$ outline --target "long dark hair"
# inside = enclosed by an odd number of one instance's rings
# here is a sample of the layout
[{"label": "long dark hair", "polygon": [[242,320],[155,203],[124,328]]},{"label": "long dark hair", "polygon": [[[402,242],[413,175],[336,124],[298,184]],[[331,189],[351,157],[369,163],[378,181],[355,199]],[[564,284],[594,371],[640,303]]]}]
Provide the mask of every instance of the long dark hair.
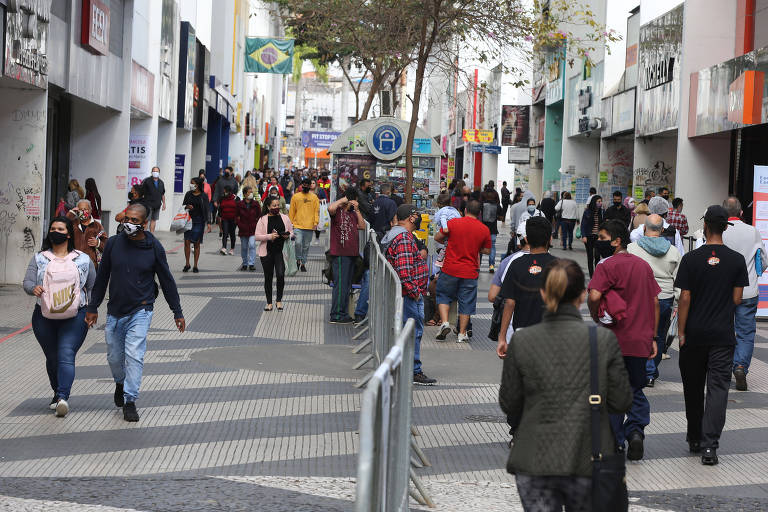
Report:
[{"label": "long dark hair", "polygon": [[[91,192],[96,200],[97,200],[100,206],[101,203],[101,199],[95,180],[92,178],[87,178],[85,182],[85,188],[87,192]],[[93,206],[96,207],[96,205]]]},{"label": "long dark hair", "polygon": [[270,214],[269,213],[269,205],[274,201],[278,201],[278,205],[279,203],[279,197],[273,197],[267,196],[263,203],[262,214],[262,216]]},{"label": "long dark hair", "polygon": [[594,213],[596,209],[596,204],[598,200],[602,200],[602,197],[599,195],[594,195],[591,200],[588,206],[589,210]]},{"label": "long dark hair", "polygon": [[56,216],[51,220],[42,243],[41,252],[53,249],[49,240],[48,235],[51,229],[53,223],[60,222],[65,224],[69,237],[67,243],[67,251],[71,252],[75,249],[74,234],[74,229],[72,221],[67,216]]}]

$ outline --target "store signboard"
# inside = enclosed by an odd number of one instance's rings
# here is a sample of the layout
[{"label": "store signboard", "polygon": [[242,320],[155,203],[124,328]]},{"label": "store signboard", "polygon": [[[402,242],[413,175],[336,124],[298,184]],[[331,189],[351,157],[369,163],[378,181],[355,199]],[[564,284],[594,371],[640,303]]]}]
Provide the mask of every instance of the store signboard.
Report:
[{"label": "store signboard", "polygon": [[129,155],[127,178],[129,187],[141,184],[144,178],[149,177],[151,168],[150,159],[149,135],[145,134],[131,134],[129,141]]},{"label": "store signboard", "polygon": [[42,89],[47,89],[48,81],[48,68],[47,51],[51,0],[17,0],[9,2],[6,8],[3,74],[7,77],[24,82]]},{"label": "store signboard", "polygon": [[195,34],[195,30],[189,22],[181,22],[180,29],[180,47],[179,58],[177,120],[177,127],[189,130],[193,128],[194,121],[195,85],[195,75],[197,60],[197,44]]},{"label": "store signboard", "polygon": [[761,71],[748,70],[744,72],[735,80],[729,85],[728,106],[728,120],[735,123],[746,124],[757,124],[761,123],[762,115],[762,109],[763,91],[765,80],[765,73]]},{"label": "store signboard", "polygon": [[131,89],[131,109],[136,110],[145,115],[151,117],[153,113],[154,95],[154,75],[145,68],[132,60]]},{"label": "store signboard", "polygon": [[100,55],[108,55],[110,23],[110,10],[105,3],[100,0],[82,0],[81,33],[81,45],[92,53]]},{"label": "store signboard", "polygon": [[684,4],[682,4],[641,27],[639,39],[639,73],[637,97],[636,136],[648,136],[677,129],[679,120],[680,90],[681,86],[680,73],[681,63]]},{"label": "store signboard", "polygon": [[333,142],[337,139],[341,132],[302,131],[302,146],[306,148],[308,147],[326,149],[330,148]]},{"label": "store signboard", "polygon": [[[760,234],[764,245],[768,245],[768,166],[755,165],[754,170],[753,197],[753,224]],[[757,315],[758,318],[768,318],[768,272],[764,272],[758,279],[759,299]]]},{"label": "store signboard", "polygon": [[528,163],[530,160],[530,148],[526,147],[508,147],[508,163]]},{"label": "store signboard", "polygon": [[184,193],[184,178],[185,158],[186,154],[175,154],[174,181],[174,193]]},{"label": "store signboard", "polygon": [[546,90],[546,94],[545,105],[549,106],[559,102],[563,100],[564,94],[564,83],[562,77],[555,80],[547,83]]},{"label": "store signboard", "polygon": [[158,92],[159,96],[158,107],[158,115],[169,121],[175,121],[174,107],[178,101],[174,96],[174,84],[178,70],[174,64],[176,52],[177,31],[179,27],[178,14],[178,6],[176,0],[162,0],[161,15],[160,50],[160,57],[158,77],[159,83]]}]

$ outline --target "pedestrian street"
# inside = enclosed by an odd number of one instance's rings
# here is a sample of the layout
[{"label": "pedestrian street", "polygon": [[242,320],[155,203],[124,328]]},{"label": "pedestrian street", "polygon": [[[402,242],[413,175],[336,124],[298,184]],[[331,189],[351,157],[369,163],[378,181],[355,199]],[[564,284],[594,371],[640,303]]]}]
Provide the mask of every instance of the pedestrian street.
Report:
[{"label": "pedestrian street", "polygon": [[[147,344],[138,423],[126,423],[112,401],[113,384],[106,360],[103,317],[89,333],[78,357],[68,417],[56,418],[47,407],[50,393],[42,352],[28,326],[34,301],[17,286],[0,286],[0,306],[5,313],[0,328],[0,489],[0,510],[143,511],[207,510],[342,511],[353,510],[360,399],[360,391],[352,385],[371,368],[351,369],[360,356],[351,353],[353,326],[329,325],[330,290],[322,281],[323,243],[311,246],[308,273],[286,278],[284,311],[264,311],[262,272],[239,272],[240,259],[219,254],[215,233],[206,236],[198,274],[184,273],[180,236],[160,232],[183,304],[188,331],[178,334],[166,303],[159,298]],[[487,336],[492,309],[485,299],[490,280],[486,262],[481,272],[477,314],[473,318],[474,339],[468,344],[457,344],[452,333],[444,343],[433,341],[438,327],[426,327],[421,354],[425,372],[439,381],[435,387],[413,387],[413,422],[419,432],[416,440],[433,465],[417,470],[440,511],[521,510],[513,477],[506,472],[508,428],[497,402],[501,365]],[[768,510],[768,325],[760,323],[747,393],[731,390],[726,426],[720,445],[720,465],[708,468],[686,450],[684,404],[675,348],[661,365],[661,378],[648,393],[652,413],[642,462],[627,462],[631,510]],[[552,250],[553,254],[584,260],[583,255]],[[506,247],[506,239],[500,235],[498,247]]]}]

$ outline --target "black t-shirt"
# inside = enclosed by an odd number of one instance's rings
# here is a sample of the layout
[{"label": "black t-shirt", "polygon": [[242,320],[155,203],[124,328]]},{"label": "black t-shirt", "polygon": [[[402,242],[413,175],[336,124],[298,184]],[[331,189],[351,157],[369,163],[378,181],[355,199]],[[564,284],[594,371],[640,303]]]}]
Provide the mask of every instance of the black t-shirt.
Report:
[{"label": "black t-shirt", "polygon": [[540,323],[543,312],[543,302],[539,291],[542,284],[542,273],[545,266],[557,258],[548,253],[528,254],[520,257],[510,262],[502,286],[501,295],[507,299],[515,300],[515,308],[512,325],[515,330]]},{"label": "black t-shirt", "polygon": [[[284,223],[280,214],[274,216],[270,215],[268,216],[267,229],[268,234],[273,232],[273,230],[282,235],[286,231]],[[284,240],[281,236],[273,241],[267,241],[267,250],[270,252],[281,252],[283,248]]]},{"label": "black t-shirt", "polygon": [[691,291],[691,303],[685,331],[686,342],[698,345],[735,345],[733,288],[749,286],[748,275],[744,258],[741,254],[723,245],[706,245],[684,255],[680,264],[674,287]]}]

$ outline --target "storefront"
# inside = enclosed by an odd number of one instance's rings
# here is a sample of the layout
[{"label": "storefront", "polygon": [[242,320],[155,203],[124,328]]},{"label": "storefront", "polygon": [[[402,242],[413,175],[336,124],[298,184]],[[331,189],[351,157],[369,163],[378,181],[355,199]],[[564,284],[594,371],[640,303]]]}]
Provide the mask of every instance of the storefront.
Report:
[{"label": "storefront", "polygon": [[0,283],[20,283],[30,258],[40,245],[45,214],[46,126],[48,71],[47,41],[50,18],[50,2],[8,1],[0,0],[0,22],[2,34],[2,53],[0,60],[0,137],[3,149],[0,153],[0,172],[4,181],[0,195]]},{"label": "storefront", "polygon": [[565,65],[564,52],[549,52],[546,58],[545,71],[547,81],[545,87],[545,128],[543,149],[544,153],[542,185],[544,190],[558,190],[560,186],[563,142],[563,111],[565,84]]},{"label": "storefront", "polygon": [[234,121],[234,98],[214,75],[211,75],[209,80],[210,90],[210,104],[208,116],[207,144],[206,155],[206,177],[209,183],[213,183],[216,179],[220,170],[229,164],[229,148],[230,126]]},{"label": "storefront", "polygon": [[636,199],[643,199],[644,190],[668,187],[674,196],[677,154],[677,136],[681,87],[680,68],[681,70],[684,3],[641,27],[639,38],[639,74],[637,82],[636,138],[634,148],[633,193]]},{"label": "storefront", "polygon": [[[332,199],[348,186],[354,186],[363,178],[371,179],[377,192],[381,184],[388,183],[392,185],[393,193],[404,195],[406,175],[405,153],[409,122],[393,118],[384,117],[359,122],[339,135],[330,147],[333,185],[331,191]],[[413,147],[413,196],[409,201],[418,208],[432,208],[432,200],[439,192],[439,170],[440,160],[444,155],[437,142],[422,129],[417,127]]]}]

